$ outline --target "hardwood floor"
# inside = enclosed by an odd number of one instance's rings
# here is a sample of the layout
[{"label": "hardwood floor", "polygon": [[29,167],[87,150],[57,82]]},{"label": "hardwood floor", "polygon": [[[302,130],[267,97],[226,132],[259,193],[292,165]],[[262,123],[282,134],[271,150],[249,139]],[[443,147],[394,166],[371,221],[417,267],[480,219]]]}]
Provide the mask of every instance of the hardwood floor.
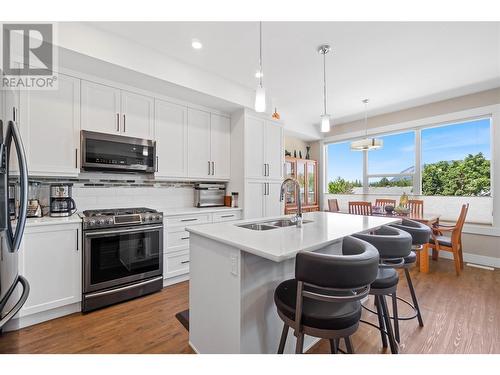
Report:
[{"label": "hardwood floor", "polygon": [[[188,333],[176,319],[174,315],[188,307],[188,283],[184,282],[164,289],[158,293],[87,314],[74,314],[13,332],[4,333],[0,338],[0,353],[193,353],[188,344]],[[455,276],[453,262],[441,259],[431,263],[431,274],[421,274],[413,268],[412,276],[422,310],[425,326],[421,329],[415,320],[401,322],[401,353],[500,353],[500,270],[490,271],[467,267],[459,277]],[[353,340],[355,353],[383,353],[378,331],[362,323]],[[322,341],[311,349],[310,353],[329,353],[328,341]],[[409,298],[408,288],[402,277],[397,292],[404,298]],[[363,318],[375,322],[374,318],[364,311]],[[409,312],[402,306],[400,314]]]}]

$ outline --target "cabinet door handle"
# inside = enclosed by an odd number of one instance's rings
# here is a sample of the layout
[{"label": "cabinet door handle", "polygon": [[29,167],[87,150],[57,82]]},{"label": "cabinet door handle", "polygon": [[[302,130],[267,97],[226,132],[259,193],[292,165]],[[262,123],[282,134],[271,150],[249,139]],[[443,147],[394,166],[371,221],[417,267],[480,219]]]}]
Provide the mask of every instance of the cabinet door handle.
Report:
[{"label": "cabinet door handle", "polygon": [[211,175],[211,163],[212,162],[208,161],[208,175]]},{"label": "cabinet door handle", "polygon": [[120,131],[120,127],[119,122],[120,122],[119,117],[119,113],[116,113],[116,119],[117,129],[118,133]]},{"label": "cabinet door handle", "polygon": [[188,237],[182,237],[181,240],[188,240],[189,239],[189,235]]},{"label": "cabinet door handle", "polygon": [[76,232],[76,251],[79,251],[79,229],[77,229]]},{"label": "cabinet door handle", "polygon": [[126,116],[127,115],[123,114],[123,131],[125,134],[126,130]]},{"label": "cabinet door handle", "polygon": [[186,264],[190,262],[191,261],[187,260],[185,261],[181,261],[181,264]]},{"label": "cabinet door handle", "polygon": [[215,175],[215,163],[216,162],[212,161],[212,175]]},{"label": "cabinet door handle", "polygon": [[156,172],[160,171],[159,170],[159,158],[160,157],[156,156]]},{"label": "cabinet door handle", "polygon": [[189,219],[181,219],[181,222],[187,222],[196,221],[199,219],[195,218],[191,218]]},{"label": "cabinet door handle", "polygon": [[78,168],[78,148],[76,148],[75,151],[75,168]]},{"label": "cabinet door handle", "polygon": [[236,215],[232,214],[230,215],[221,215],[221,218],[228,218],[233,217]]},{"label": "cabinet door handle", "polygon": [[11,108],[13,109],[13,120],[15,123],[17,119],[16,118],[16,109],[15,107]]}]

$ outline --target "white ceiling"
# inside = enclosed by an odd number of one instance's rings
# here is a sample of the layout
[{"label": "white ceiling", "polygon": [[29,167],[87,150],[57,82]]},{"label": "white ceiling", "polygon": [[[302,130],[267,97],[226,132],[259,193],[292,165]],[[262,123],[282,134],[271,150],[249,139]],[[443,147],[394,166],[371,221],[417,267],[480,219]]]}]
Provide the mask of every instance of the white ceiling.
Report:
[{"label": "white ceiling", "polygon": [[[370,97],[370,109],[372,114],[396,110],[500,86],[500,23],[468,22],[400,23],[378,22],[264,22],[263,27],[263,55],[264,85],[285,121],[289,117],[302,123],[304,127],[316,126],[322,111],[322,60],[315,49],[322,43],[330,43],[334,51],[327,56],[328,110],[336,122],[344,122],[359,118],[363,109],[361,99]],[[257,81],[254,76],[258,66],[258,22],[98,22],[91,25],[134,41],[169,56],[250,88],[255,88]],[[193,37],[203,42],[203,50],[194,50],[190,45]]]}]

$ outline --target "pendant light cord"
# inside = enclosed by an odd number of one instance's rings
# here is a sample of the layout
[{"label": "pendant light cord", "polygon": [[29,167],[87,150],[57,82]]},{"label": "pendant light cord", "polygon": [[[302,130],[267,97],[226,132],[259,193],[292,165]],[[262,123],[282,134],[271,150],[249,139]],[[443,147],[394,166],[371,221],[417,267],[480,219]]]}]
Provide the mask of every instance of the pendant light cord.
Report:
[{"label": "pendant light cord", "polygon": [[364,121],[365,125],[365,138],[367,138],[367,109],[368,99],[364,99],[363,101],[365,109],[365,117]]},{"label": "pendant light cord", "polygon": [[259,79],[259,83],[261,88],[263,87],[262,60],[262,21],[260,21],[259,24],[259,62],[260,70]]},{"label": "pendant light cord", "polygon": [[327,95],[326,76],[326,52],[324,52],[323,55],[323,63],[324,67],[323,71],[324,75],[324,97],[324,115],[328,114],[327,113],[327,99],[326,95]]}]

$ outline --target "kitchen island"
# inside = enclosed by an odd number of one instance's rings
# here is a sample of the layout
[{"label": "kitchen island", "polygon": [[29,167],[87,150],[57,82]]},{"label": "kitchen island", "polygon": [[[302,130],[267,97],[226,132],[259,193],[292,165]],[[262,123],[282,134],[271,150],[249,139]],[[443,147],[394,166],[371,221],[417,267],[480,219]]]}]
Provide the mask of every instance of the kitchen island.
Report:
[{"label": "kitchen island", "polygon": [[[275,288],[280,282],[294,277],[295,255],[300,251],[318,251],[334,254],[341,254],[342,238],[355,233],[370,231],[384,225],[401,221],[397,218],[377,217],[324,212],[304,213],[304,223],[300,229],[294,226],[251,229],[241,226],[251,223],[271,222],[273,218],[194,226],[185,229],[190,232],[189,341],[192,348],[199,353],[276,353],[283,324],[276,311],[273,296]],[[295,339],[291,329],[285,352],[294,353]],[[318,339],[306,336],[303,350],[308,350]]]}]

